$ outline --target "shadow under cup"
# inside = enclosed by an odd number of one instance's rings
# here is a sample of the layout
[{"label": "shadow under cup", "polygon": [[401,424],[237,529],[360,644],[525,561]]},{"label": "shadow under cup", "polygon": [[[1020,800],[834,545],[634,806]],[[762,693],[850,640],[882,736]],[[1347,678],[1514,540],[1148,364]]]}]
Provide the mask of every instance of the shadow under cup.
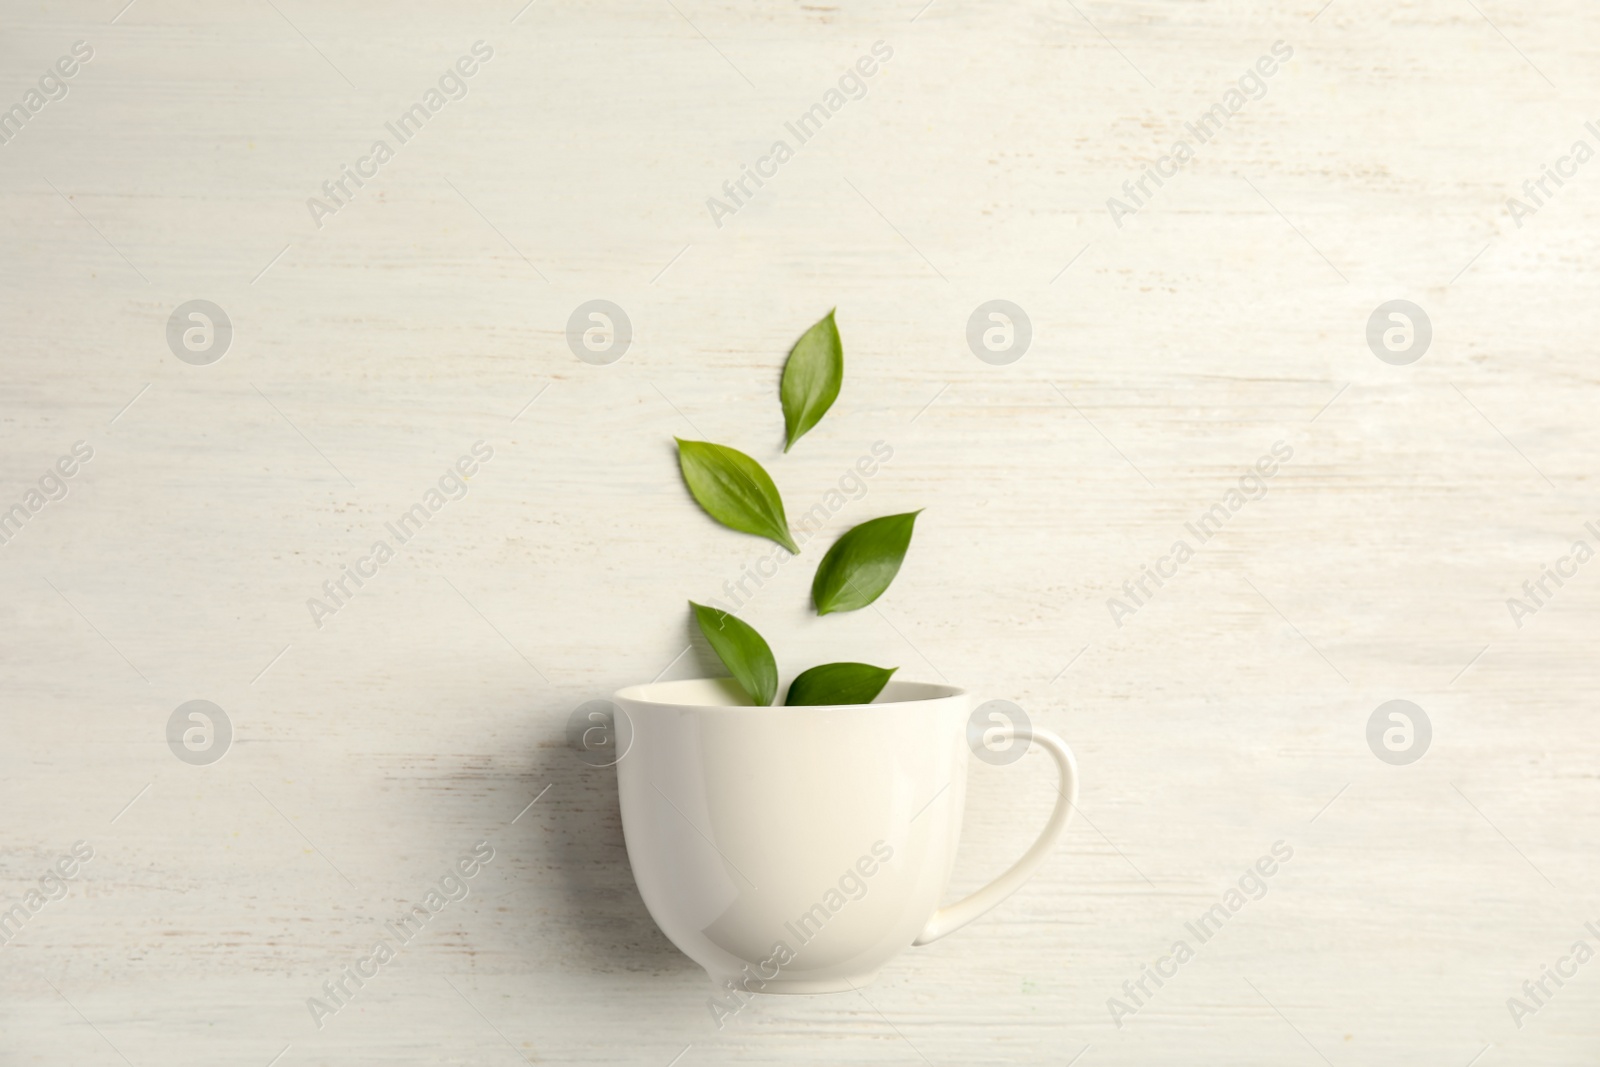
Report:
[{"label": "shadow under cup", "polygon": [[619,796],[628,854],[642,899],[663,933],[719,983],[729,980],[754,993],[843,992],[871,981],[878,969],[917,938],[946,888],[960,835],[969,751],[964,734],[971,701],[961,688],[892,681],[872,705],[752,708],[730,679],[677,681],[625,688],[614,699],[625,713],[617,724]]}]

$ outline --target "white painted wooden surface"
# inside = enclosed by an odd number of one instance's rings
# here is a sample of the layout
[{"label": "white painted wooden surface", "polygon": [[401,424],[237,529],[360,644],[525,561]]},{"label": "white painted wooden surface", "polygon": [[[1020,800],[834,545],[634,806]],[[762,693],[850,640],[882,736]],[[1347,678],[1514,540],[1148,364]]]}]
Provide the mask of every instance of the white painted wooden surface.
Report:
[{"label": "white painted wooden surface", "polygon": [[[1518,629],[1504,604],[1600,517],[1595,477],[1597,163],[1589,163],[1519,228],[1504,203],[1598,120],[1595,11],[1576,0],[1242,3],[735,5],[714,3],[355,5],[101,1],[5,5],[0,103],[8,107],[80,39],[95,55],[0,153],[0,506],[10,507],[79,439],[95,456],[0,552],[0,705],[4,710],[0,903],[18,902],[75,840],[95,856],[0,952],[0,1060],[8,1064],[314,1064],[677,1063],[1438,1064],[1589,1064],[1600,1054],[1600,964],[1588,963],[1518,1029],[1505,1004],[1597,921],[1596,563]],[[926,506],[909,562],[878,612],[807,618],[809,564],[789,566],[748,609],[792,672],[822,658],[864,658],[1015,700],[1074,744],[1084,771],[1083,816],[1034,882],[976,927],[903,957],[864,995],[761,1001],[720,1033],[709,1022],[704,977],[657,932],[637,898],[623,849],[612,773],[582,766],[563,739],[574,706],[660,672],[686,644],[685,599],[714,596],[763,546],[712,526],[688,503],[672,467],[673,434],[730,442],[767,462],[799,511],[880,438],[895,457],[832,525]],[[955,896],[999,870],[1027,844],[1054,794],[1038,753],[1007,771],[975,765]],[[319,1031],[305,1003],[480,838],[497,851],[471,888]],[[822,426],[782,460],[775,376],[792,338],[834,304],[847,346],[847,388]],[[1280,439],[1294,458],[1138,615],[1115,626],[1105,602]],[[479,439],[495,458],[320,631],[304,606]],[[1115,227],[1104,206],[1279,39],[1295,55],[1144,210]],[[881,39],[894,58],[721,229],[704,204]],[[1120,1030],[1106,1004],[1279,839],[1295,857]],[[319,230],[305,204],[480,39],[494,57]],[[566,317],[597,296],[625,307],[636,337],[620,363],[593,367],[567,351]],[[967,315],[994,297],[1025,307],[1035,340],[1016,364],[990,367],[966,348]],[[1413,366],[1380,363],[1363,340],[1371,310],[1397,297],[1426,308],[1435,338]],[[196,297],[222,305],[236,332],[221,362],[191,367],[166,348],[168,314]],[[1393,697],[1421,704],[1435,733],[1420,763],[1390,767],[1366,747],[1367,716]],[[190,767],[167,748],[167,718],[192,698],[225,708],[236,737],[220,763]]]}]

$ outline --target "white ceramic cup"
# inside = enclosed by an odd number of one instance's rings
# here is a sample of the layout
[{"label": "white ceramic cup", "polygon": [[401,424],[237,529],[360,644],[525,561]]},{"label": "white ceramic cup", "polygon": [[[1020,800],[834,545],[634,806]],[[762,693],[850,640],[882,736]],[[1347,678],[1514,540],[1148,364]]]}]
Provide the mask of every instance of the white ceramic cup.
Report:
[{"label": "white ceramic cup", "polygon": [[909,945],[935,941],[988,911],[1025,882],[1063,831],[1077,797],[1074,756],[1058,736],[1037,728],[1016,726],[1015,737],[1036,743],[1054,757],[1060,774],[1059,796],[1045,829],[1025,855],[1000,877],[955,905],[938,908],[953,866],[962,824],[973,698],[957,687],[894,680],[870,706],[752,707],[729,679],[697,679],[628,687],[616,693],[619,797],[628,853],[640,894],[661,931],[718,983],[763,993],[841,992],[869,983],[884,964]]}]

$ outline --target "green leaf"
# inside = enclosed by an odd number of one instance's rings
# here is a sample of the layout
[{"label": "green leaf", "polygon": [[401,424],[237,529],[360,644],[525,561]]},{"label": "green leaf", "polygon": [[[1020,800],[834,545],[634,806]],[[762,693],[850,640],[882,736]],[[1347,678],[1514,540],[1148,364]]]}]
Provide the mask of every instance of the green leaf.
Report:
[{"label": "green leaf", "polygon": [[829,409],[839,394],[843,377],[842,345],[835,321],[835,311],[831,312],[807,330],[791,349],[782,374],[780,393],[786,428],[785,453],[803,435],[815,426]]},{"label": "green leaf", "polygon": [[819,615],[860,609],[872,603],[886,590],[898,573],[909,545],[918,512],[879,517],[860,524],[843,535],[827,552],[817,568],[812,587],[813,600]]},{"label": "green leaf", "polygon": [[691,606],[700,630],[729,671],[759,705],[770,706],[777,692],[778,678],[775,660],[768,644],[751,626],[734,616],[718,609],[704,606],[690,601]]},{"label": "green leaf", "polygon": [[677,439],[680,467],[687,486],[696,500],[713,519],[732,529],[768,538],[797,555],[800,550],[791,537],[781,497],[774,483],[758,462],[742,452],[717,444]]},{"label": "green leaf", "polygon": [[803,672],[791,683],[785,701],[785,706],[806,706],[868,704],[879,694],[898,668],[881,668],[862,663],[842,662],[817,666]]}]

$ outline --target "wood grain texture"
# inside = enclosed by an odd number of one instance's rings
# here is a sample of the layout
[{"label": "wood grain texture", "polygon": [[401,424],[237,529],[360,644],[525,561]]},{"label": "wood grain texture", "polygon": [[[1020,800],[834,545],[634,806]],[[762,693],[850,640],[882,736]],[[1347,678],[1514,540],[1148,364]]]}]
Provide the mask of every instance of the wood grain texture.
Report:
[{"label": "wood grain texture", "polygon": [[[1519,227],[1505,205],[1598,121],[1596,12],[1578,0],[1241,3],[788,4],[317,4],[7,3],[0,41],[0,107],[10,106],[78,39],[95,55],[0,153],[0,509],[12,505],[80,439],[95,455],[1,550],[0,906],[20,899],[80,839],[95,857],[0,950],[0,1061],[10,1064],[316,1065],[479,1063],[736,1064],[1591,1064],[1600,1049],[1600,962],[1586,965],[1518,1028],[1505,1003],[1599,921],[1600,727],[1594,715],[1599,563],[1587,564],[1518,628],[1505,604],[1595,523],[1598,162],[1586,163]],[[875,611],[808,616],[809,561],[785,566],[747,608],[790,676],[812,662],[855,658],[1014,700],[1073,744],[1083,769],[1082,815],[1029,886],[969,930],[901,957],[862,995],[762,1000],[717,1031],[702,974],[658,933],[638,898],[623,848],[613,772],[585,767],[565,744],[569,712],[628,683],[705,670],[683,604],[718,596],[766,547],[712,525],[686,497],[673,466],[673,435],[725,441],[768,465],[794,514],[808,510],[878,440],[894,458],[831,518],[825,541],[864,518],[926,507],[903,571]],[[1002,870],[1029,842],[1055,794],[1038,752],[1011,768],[974,767],[954,898]],[[304,1003],[479,839],[497,851],[473,885],[319,1030]],[[777,374],[797,334],[835,305],[846,352],[845,389],[827,418],[784,457]],[[1106,604],[1279,440],[1294,456],[1151,600],[1118,626]],[[480,439],[494,457],[320,629],[305,606]],[[1295,857],[1119,1029],[1106,1006],[1280,839]],[[319,229],[306,205],[480,39],[494,56]],[[1105,208],[1280,39],[1294,57],[1120,228]],[[880,40],[894,56],[720,228],[705,206]],[[1435,734],[1421,762],[1390,767],[1366,747],[1368,715],[1394,697],[1422,705]],[[196,297],[224,307],[236,332],[220,362],[192,367],[167,349],[167,316]],[[236,736],[220,763],[190,767],[167,748],[167,718],[192,698],[225,708]],[[1425,308],[1434,340],[1419,363],[1391,367],[1366,347],[1367,316],[1395,297]],[[596,367],[568,351],[567,317],[595,297],[625,308],[634,340],[621,361]],[[997,297],[1026,309],[1034,341],[1015,364],[990,366],[967,348],[968,315]]]}]

